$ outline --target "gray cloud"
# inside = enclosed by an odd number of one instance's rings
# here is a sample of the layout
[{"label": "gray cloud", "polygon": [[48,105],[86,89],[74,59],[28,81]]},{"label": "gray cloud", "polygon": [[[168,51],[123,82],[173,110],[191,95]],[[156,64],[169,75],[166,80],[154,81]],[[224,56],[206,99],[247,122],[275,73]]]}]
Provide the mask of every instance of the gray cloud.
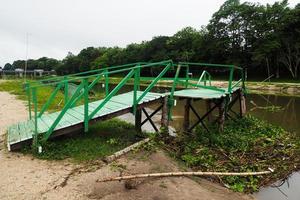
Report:
[{"label": "gray cloud", "polygon": [[[125,46],[130,43],[148,40],[157,35],[172,35],[182,28],[188,26],[199,28],[203,25],[206,25],[214,12],[216,12],[225,0],[212,0],[208,1],[192,0],[113,0],[106,1],[101,0],[0,0],[0,66],[17,59],[24,59],[26,48],[26,34],[29,33],[29,58],[37,58],[43,56],[51,57],[62,59],[70,51],[76,54],[83,48],[90,46]],[[260,3],[272,3],[275,1],[267,0],[261,0]],[[296,0],[290,1],[292,5],[296,5]]]}]

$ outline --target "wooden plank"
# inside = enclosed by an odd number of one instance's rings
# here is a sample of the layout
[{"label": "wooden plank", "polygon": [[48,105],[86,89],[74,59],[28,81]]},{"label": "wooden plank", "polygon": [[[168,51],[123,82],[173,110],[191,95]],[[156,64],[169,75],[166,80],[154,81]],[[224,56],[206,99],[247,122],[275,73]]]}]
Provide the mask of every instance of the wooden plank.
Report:
[{"label": "wooden plank", "polygon": [[126,106],[119,103],[120,102],[115,102],[111,101],[107,103],[104,107],[113,111],[121,110],[127,108],[131,106]]},{"label": "wooden plank", "polygon": [[18,124],[15,124],[11,126],[10,129],[10,133],[9,131],[10,137],[10,139],[9,144],[11,144],[18,143],[20,140],[20,136],[18,132]]},{"label": "wooden plank", "polygon": [[42,120],[40,119],[42,118],[38,118],[37,121],[37,123],[38,133],[42,133],[46,132],[49,128],[47,124]]},{"label": "wooden plank", "polygon": [[31,135],[31,139],[33,137],[35,128],[34,127],[34,121],[33,120],[29,120],[28,123],[28,130],[29,128]]},{"label": "wooden plank", "polygon": [[[42,133],[48,130],[48,128],[42,121],[41,123],[39,118],[38,120],[38,125],[37,129],[38,133]],[[30,130],[32,130],[33,134],[35,130],[34,119],[31,120],[28,120],[28,125]]]},{"label": "wooden plank", "polygon": [[70,122],[71,122],[72,126],[73,125],[77,124],[83,121],[81,120],[79,120],[75,117],[68,112],[70,111],[67,111],[64,117],[66,117],[66,120]]},{"label": "wooden plank", "polygon": [[[66,118],[64,118],[66,114],[66,112],[63,117],[61,119],[57,125],[54,129],[55,130],[59,130],[59,129],[67,127],[71,125],[71,122],[67,121]],[[50,120],[49,121],[53,120],[52,125],[54,122],[58,117],[60,113],[58,112],[54,113],[52,113],[46,117],[49,117],[47,118],[52,120]]]},{"label": "wooden plank", "polygon": [[224,92],[212,91],[213,90],[203,89],[185,89],[183,90],[182,90],[174,92],[174,96],[181,97],[197,98],[206,99],[220,98],[226,95]]},{"label": "wooden plank", "polygon": [[[122,105],[118,103],[111,101],[109,101],[109,103],[108,101],[100,111],[105,108],[109,110],[114,111],[119,110],[124,108],[124,105]],[[88,105],[94,109],[98,107],[97,106],[100,104],[96,103],[98,104],[96,104],[92,103]]]},{"label": "wooden plank", "polygon": [[[157,93],[148,92],[145,96],[145,97],[152,98],[153,99],[154,97],[154,99],[158,98],[166,96],[165,95]],[[138,95],[142,95],[143,92],[141,91],[137,92],[140,94]]]},{"label": "wooden plank", "polygon": [[[108,119],[130,112],[132,107],[133,101],[133,91],[115,96],[108,102],[104,106],[95,116],[91,122],[95,122],[99,120],[104,120]],[[52,135],[58,135],[70,133],[70,130],[75,128],[77,129],[82,127],[82,123],[84,119],[84,107],[85,106],[81,105],[70,109],[66,112],[57,126],[54,130],[57,131]],[[34,120],[30,120],[26,122],[19,123],[8,128],[8,145],[14,144],[14,148],[19,148],[20,145],[16,143],[24,144],[31,140],[34,133]],[[38,118],[38,133],[44,133],[49,130],[49,129],[60,114],[61,111],[49,114],[45,114],[40,118]],[[153,101],[154,102],[158,99],[166,95],[163,94],[154,93],[149,92],[143,98],[141,102],[139,102],[139,106],[143,106],[147,105]],[[103,100],[104,99],[92,102],[89,103],[89,115]],[[142,95],[143,91],[137,91],[137,98]]]},{"label": "wooden plank", "polygon": [[10,152],[10,143],[9,145],[10,141],[10,133],[11,129],[10,131],[11,127],[10,125],[7,130],[7,147]]},{"label": "wooden plank", "polygon": [[49,129],[52,125],[54,121],[53,121],[51,117],[50,116],[49,118],[50,114],[47,115],[47,114],[43,115],[42,117],[38,118],[38,122],[40,121],[43,126],[44,124],[47,128],[47,132]]},{"label": "wooden plank", "polygon": [[120,109],[124,109],[125,108],[129,106],[123,104],[120,102],[113,101],[109,101],[107,105],[116,107],[116,108]]},{"label": "wooden plank", "polygon": [[73,109],[70,109],[68,110],[69,114],[76,118],[80,121],[83,121],[84,119],[84,115],[81,113],[77,112],[77,110],[72,108]]},{"label": "wooden plank", "polygon": [[28,138],[30,138],[30,131],[27,127],[27,122],[20,122],[18,125],[20,137],[20,140],[24,140]]},{"label": "wooden plank", "polygon": [[[105,107],[104,107],[98,111],[95,116],[95,117],[92,118],[98,118],[96,117],[107,115],[111,113],[115,112],[115,110],[112,110]],[[97,105],[90,105],[89,109],[91,109],[91,111],[95,110],[96,106]]]},{"label": "wooden plank", "polygon": [[125,99],[121,99],[115,98],[110,100],[112,101],[110,102],[113,102],[121,104],[127,107],[131,107],[132,105],[133,100],[132,99],[130,103],[130,101],[125,101]]}]

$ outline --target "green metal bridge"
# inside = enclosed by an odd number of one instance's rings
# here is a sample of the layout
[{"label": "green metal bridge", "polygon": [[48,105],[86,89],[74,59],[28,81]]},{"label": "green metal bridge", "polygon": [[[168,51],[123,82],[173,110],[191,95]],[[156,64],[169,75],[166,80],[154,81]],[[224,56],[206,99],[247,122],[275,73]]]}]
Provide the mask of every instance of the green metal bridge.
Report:
[{"label": "green metal bridge", "polygon": [[[65,76],[46,79],[31,84],[26,83],[25,88],[28,98],[28,105],[29,119],[18,123],[8,127],[7,136],[7,144],[8,150],[14,150],[18,149],[25,144],[32,143],[37,146],[46,141],[50,138],[82,130],[87,132],[91,124],[96,122],[105,120],[128,113],[133,113],[135,116],[135,123],[137,130],[140,130],[142,125],[148,121],[152,124],[156,131],[158,131],[151,118],[162,109],[162,121],[161,125],[167,128],[169,120],[171,119],[171,113],[175,98],[183,99],[187,99],[187,105],[185,113],[185,122],[184,126],[186,131],[191,131],[196,125],[201,124],[207,129],[203,121],[217,106],[222,112],[222,104],[224,112],[219,115],[221,120],[226,116],[230,117],[229,112],[236,99],[242,99],[245,88],[244,82],[245,78],[242,68],[230,65],[182,62],[175,64],[170,60],[152,63],[148,63],[142,62],[109,67]],[[229,71],[227,87],[214,86],[210,74],[206,69],[215,68],[222,70]],[[156,77],[152,77],[151,81],[143,91],[140,90],[141,82],[141,71],[152,68],[161,71]],[[191,99],[204,99],[210,101],[211,108],[201,117],[196,110],[191,104]],[[47,111],[60,90],[64,92],[63,106],[61,110],[57,112],[49,113]],[[92,89],[101,82],[105,89],[105,97],[92,102],[90,97]],[[54,89],[50,96],[39,109],[37,92],[50,86]],[[163,80],[167,76],[172,82],[172,86],[164,93],[153,92],[159,81]],[[110,78],[117,75],[124,75],[113,89],[109,90]],[[193,67],[202,74],[197,81],[193,80],[190,76],[190,68]],[[198,122],[192,126],[189,125],[189,112],[190,108],[198,118]],[[120,93],[122,89],[129,81],[133,81],[132,87],[132,91]],[[144,108],[153,105],[160,105],[153,113],[148,114]],[[141,121],[142,111],[146,115],[146,119]],[[234,81],[235,76],[239,79]],[[241,108],[244,106],[240,102]],[[237,98],[233,98],[236,94]]]}]

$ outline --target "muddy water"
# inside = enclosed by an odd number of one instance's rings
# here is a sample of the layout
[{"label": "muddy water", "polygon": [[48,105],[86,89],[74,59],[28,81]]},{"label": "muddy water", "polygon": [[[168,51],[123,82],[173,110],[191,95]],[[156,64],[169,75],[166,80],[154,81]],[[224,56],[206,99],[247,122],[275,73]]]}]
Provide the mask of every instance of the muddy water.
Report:
[{"label": "muddy water", "polygon": [[[266,95],[248,94],[247,98],[246,98],[248,113],[259,118],[267,121],[271,123],[282,127],[291,132],[293,132],[300,136],[300,97],[284,96]],[[280,182],[274,183],[274,186],[272,187],[261,188],[261,190],[254,196],[259,200],[300,200],[300,172],[296,172],[291,175],[289,179],[284,182]],[[177,99],[176,104],[173,110],[173,121],[169,124],[177,130],[181,129],[183,124],[184,102]],[[194,107],[203,114],[205,111],[205,105],[203,101],[196,101],[192,103]],[[126,92],[132,90],[132,86],[125,86],[121,92]],[[192,114],[190,115],[192,123],[196,121],[196,117]],[[162,92],[166,89],[160,88],[154,89],[158,92]],[[269,109],[265,109],[265,107],[276,108],[274,112]],[[97,91],[101,90],[100,86]],[[234,108],[237,110],[239,108]],[[280,186],[278,187],[273,187],[275,186]],[[214,113],[215,115],[218,113]]]},{"label": "muddy water", "polygon": [[[249,94],[247,97],[247,105],[248,113],[259,118],[267,121],[273,124],[278,125],[282,127],[291,132],[293,132],[300,136],[300,97],[290,97],[267,95],[263,95]],[[284,182],[279,181],[272,186],[264,188],[261,188],[259,192],[254,195],[258,200],[300,200],[300,172],[295,172]],[[176,129],[181,129],[183,121],[182,115],[184,110],[184,101],[177,101],[177,104],[173,112],[174,118],[172,124]],[[197,107],[200,111],[205,112],[205,104],[201,101],[193,102],[195,107]],[[268,109],[262,108],[268,106],[269,108],[277,106],[276,112],[272,112]],[[191,116],[192,120],[196,120],[194,116]]]}]

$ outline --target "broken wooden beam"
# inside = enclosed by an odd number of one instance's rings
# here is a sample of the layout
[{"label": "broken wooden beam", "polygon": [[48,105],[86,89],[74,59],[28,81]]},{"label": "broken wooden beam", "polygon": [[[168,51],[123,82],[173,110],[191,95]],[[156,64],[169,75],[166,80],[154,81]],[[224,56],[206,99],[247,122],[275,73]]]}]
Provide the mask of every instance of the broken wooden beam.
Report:
[{"label": "broken wooden beam", "polygon": [[142,140],[127,147],[109,156],[108,156],[105,158],[103,160],[108,163],[111,162],[125,154],[142,145],[150,141],[150,138],[145,138],[147,139]]},{"label": "broken wooden beam", "polygon": [[102,182],[117,181],[135,179],[140,178],[159,177],[181,176],[244,176],[263,175],[268,174],[273,172],[274,171],[269,169],[268,171],[254,172],[199,172],[201,171],[195,172],[177,172],[157,173],[144,174],[130,175],[126,176],[112,177],[103,179],[99,179],[95,182]]}]

